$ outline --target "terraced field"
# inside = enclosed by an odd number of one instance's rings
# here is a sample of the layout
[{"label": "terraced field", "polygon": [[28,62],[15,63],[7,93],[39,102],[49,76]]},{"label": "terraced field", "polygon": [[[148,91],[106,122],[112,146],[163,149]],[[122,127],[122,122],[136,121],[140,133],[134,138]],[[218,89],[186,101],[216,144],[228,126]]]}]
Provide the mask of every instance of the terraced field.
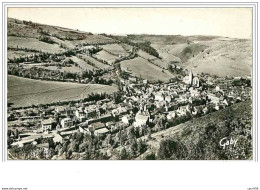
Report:
[{"label": "terraced field", "polygon": [[141,50],[140,49],[137,53],[139,56],[151,62],[161,68],[166,69],[168,68],[168,63],[169,62],[163,61],[160,59]]},{"label": "terraced field", "polygon": [[117,58],[117,56],[115,56],[103,50],[102,50],[95,55],[98,59],[103,60],[109,63],[110,64],[112,64]]},{"label": "terraced field", "polygon": [[64,51],[64,49],[60,48],[58,44],[51,44],[40,41],[38,39],[34,38],[17,37],[15,36],[8,36],[7,41],[8,47],[11,47],[16,48],[17,46],[21,47],[26,48],[37,50],[44,52],[55,53],[60,53]]},{"label": "terraced field", "polygon": [[73,62],[77,63],[80,67],[81,68],[84,70],[92,70],[96,68],[92,66],[83,60],[75,56],[72,56],[71,59]]},{"label": "terraced field", "polygon": [[100,62],[93,58],[89,56],[80,54],[80,57],[85,61],[89,61],[95,65],[97,67],[103,69],[108,69],[112,67],[110,66]]},{"label": "terraced field", "polygon": [[13,107],[36,105],[49,103],[61,101],[76,100],[86,97],[87,94],[94,93],[105,92],[109,94],[118,90],[114,87],[105,85],[93,84],[80,84],[65,82],[42,81],[38,80],[28,79],[23,78],[14,76],[8,76],[8,103],[13,103]]},{"label": "terraced field", "polygon": [[134,76],[141,77],[148,80],[152,82],[160,80],[163,81],[167,81],[173,77],[173,75],[169,72],[167,70],[163,70],[160,68],[151,63],[144,59],[140,57],[138,57],[130,60],[126,60],[121,62],[121,66],[122,70],[126,70],[131,72]]},{"label": "terraced field", "polygon": [[8,59],[12,59],[26,56],[30,56],[36,53],[30,52],[20,51],[16,51],[8,50],[7,55]]},{"label": "terraced field", "polygon": [[115,55],[120,54],[126,54],[127,52],[123,47],[118,44],[107,44],[100,47],[104,48],[103,49],[107,51],[112,53],[113,54],[117,54]]}]

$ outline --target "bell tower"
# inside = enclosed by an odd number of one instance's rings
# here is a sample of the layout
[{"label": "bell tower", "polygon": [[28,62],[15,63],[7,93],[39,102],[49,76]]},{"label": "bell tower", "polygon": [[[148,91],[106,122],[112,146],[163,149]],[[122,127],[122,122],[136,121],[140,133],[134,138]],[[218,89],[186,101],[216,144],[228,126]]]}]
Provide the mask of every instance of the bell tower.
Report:
[{"label": "bell tower", "polygon": [[190,71],[189,76],[189,84],[192,85],[193,79],[193,75],[192,71]]}]

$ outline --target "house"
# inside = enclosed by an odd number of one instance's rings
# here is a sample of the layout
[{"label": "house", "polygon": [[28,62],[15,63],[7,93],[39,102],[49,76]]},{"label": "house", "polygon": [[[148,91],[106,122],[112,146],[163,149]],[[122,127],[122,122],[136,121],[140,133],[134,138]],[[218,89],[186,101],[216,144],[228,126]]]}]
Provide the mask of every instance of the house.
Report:
[{"label": "house", "polygon": [[86,120],[86,115],[84,111],[83,112],[82,108],[78,108],[80,109],[77,109],[75,114],[77,118],[80,122],[82,122]]},{"label": "house", "polygon": [[55,112],[61,115],[62,116],[69,116],[73,115],[73,110],[68,107],[63,106],[59,106],[55,108]]},{"label": "house", "polygon": [[192,86],[189,90],[191,95],[191,97],[195,97],[200,95],[200,93],[196,88],[195,90]]},{"label": "house", "polygon": [[196,107],[193,107],[192,111],[191,109],[191,114],[193,115],[197,115],[198,113],[198,111]]},{"label": "house", "polygon": [[122,122],[128,125],[131,124],[132,117],[131,119],[130,115],[126,115],[124,116],[123,116],[121,120],[122,120]]},{"label": "house", "polygon": [[215,90],[217,91],[215,92],[219,92],[219,91],[223,93],[225,91],[227,91],[228,87],[226,84],[221,84],[217,85]]},{"label": "house", "polygon": [[64,136],[68,136],[72,134],[77,132],[79,130],[76,129],[74,130],[64,131],[60,132],[60,135],[64,137]]},{"label": "house", "polygon": [[79,131],[83,133],[87,133],[91,134],[89,130],[88,129],[88,122],[83,122],[85,123],[81,123],[79,126]]},{"label": "house", "polygon": [[220,98],[215,95],[216,94],[209,93],[208,95],[208,99],[210,99],[213,104],[218,104],[220,102]]},{"label": "house", "polygon": [[30,138],[32,139],[26,139],[12,143],[11,146],[14,146],[23,147],[24,145],[33,143],[35,140],[35,138]]},{"label": "house", "polygon": [[68,128],[72,126],[73,124],[72,120],[69,118],[65,118],[61,120],[61,124],[62,128]]},{"label": "house", "polygon": [[203,111],[203,106],[194,106],[194,108],[192,112],[193,115],[199,115],[197,114],[201,115]]},{"label": "house", "polygon": [[98,129],[94,131],[94,134],[97,135],[104,135],[110,132],[109,131],[107,128],[100,128],[102,129]]},{"label": "house", "polygon": [[97,120],[97,121],[102,122],[108,122],[113,120],[113,116],[109,113],[107,114],[101,115]]},{"label": "house", "polygon": [[149,114],[142,112],[139,111],[136,115],[135,118],[134,127],[140,127],[147,124],[149,120],[150,116]]},{"label": "house", "polygon": [[224,99],[222,102],[223,105],[228,106],[231,104],[226,100],[228,99]]},{"label": "house", "polygon": [[[90,125],[89,124],[88,131],[90,133],[94,133],[95,135],[95,131],[98,130],[105,128],[106,128],[105,124],[100,122],[96,122],[98,123],[94,123]],[[102,132],[100,131],[99,131],[100,133]]]},{"label": "house", "polygon": [[57,113],[64,114],[66,109],[67,108],[63,106],[59,106],[55,108],[55,112]]},{"label": "house", "polygon": [[178,116],[182,116],[186,115],[187,111],[186,106],[182,106],[177,109],[177,114]]},{"label": "house", "polygon": [[216,104],[214,108],[215,110],[219,110],[220,108],[219,104]]},{"label": "house", "polygon": [[175,111],[170,111],[167,116],[167,119],[170,120],[176,117],[176,115]]},{"label": "house", "polygon": [[205,114],[209,113],[209,109],[210,108],[206,107],[202,109],[202,112]]},{"label": "house", "polygon": [[170,103],[172,99],[170,95],[169,95],[165,97],[165,101],[169,103],[169,101]]},{"label": "house", "polygon": [[41,124],[42,126],[42,130],[43,132],[47,132],[52,130],[52,126],[54,122],[53,121],[52,119],[46,119],[48,120],[43,120]]},{"label": "house", "polygon": [[129,81],[133,83],[136,83],[137,81],[137,79],[133,77],[129,77]]},{"label": "house", "polygon": [[57,143],[62,143],[63,142],[63,138],[60,134],[56,134],[53,139],[54,142]]},{"label": "house", "polygon": [[193,108],[189,103],[186,107],[186,113],[189,112],[187,113],[191,113]]},{"label": "house", "polygon": [[89,118],[93,118],[98,116],[99,114],[100,116],[99,110],[94,108],[95,107],[85,107],[84,113],[85,112],[86,113],[86,117]]},{"label": "house", "polygon": [[155,100],[158,101],[164,101],[164,97],[165,98],[162,92],[159,92],[155,94]]},{"label": "house", "polygon": [[112,110],[112,114],[115,118],[116,115],[123,115],[127,113],[127,109],[128,108],[124,107],[121,106],[117,108]]}]

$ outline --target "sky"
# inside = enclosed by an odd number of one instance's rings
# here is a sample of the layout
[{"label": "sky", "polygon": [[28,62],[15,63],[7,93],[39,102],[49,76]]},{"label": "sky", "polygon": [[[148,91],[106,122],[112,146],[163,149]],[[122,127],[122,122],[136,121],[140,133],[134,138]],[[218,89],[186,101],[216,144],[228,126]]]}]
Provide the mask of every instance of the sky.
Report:
[{"label": "sky", "polygon": [[141,34],[182,35],[186,36],[191,35],[211,35],[235,38],[251,38],[252,28],[252,9],[248,8],[8,8],[8,17],[51,25],[53,25],[95,33],[122,34]]}]

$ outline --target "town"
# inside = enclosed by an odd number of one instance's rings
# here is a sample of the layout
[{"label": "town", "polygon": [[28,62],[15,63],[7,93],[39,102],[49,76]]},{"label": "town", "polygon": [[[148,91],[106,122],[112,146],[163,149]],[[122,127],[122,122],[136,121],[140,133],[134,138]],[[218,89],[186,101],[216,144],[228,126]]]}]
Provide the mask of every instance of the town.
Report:
[{"label": "town", "polygon": [[[252,120],[252,97],[251,66],[251,40],[214,36],[148,35],[114,35],[101,33],[97,34],[55,26],[47,25],[8,17],[7,78],[7,112],[8,132],[7,136],[8,154],[8,159],[25,159],[82,160],[153,159],[237,159],[236,155],[241,155],[242,159],[247,159],[252,155],[250,151],[243,153],[246,149],[252,150],[250,145]],[[234,133],[242,139],[237,143],[242,143],[245,137],[247,143],[244,149],[238,149],[239,153],[223,152],[217,141],[224,135],[231,138]],[[178,131],[184,134],[178,136]],[[215,153],[212,149],[219,149]]]},{"label": "town", "polygon": [[[215,112],[242,101],[251,100],[252,94],[251,77],[242,78],[242,77],[227,78],[214,77],[207,74],[193,75],[192,71],[185,71],[186,75],[182,81],[172,81],[165,83],[160,82],[156,83],[150,83],[146,80],[141,79],[137,77],[122,78],[122,71],[117,69],[120,90],[112,95],[102,94],[93,94],[88,98],[77,101],[65,102],[61,102],[48,106],[45,105],[32,107],[25,109],[13,109],[9,106],[8,113],[8,146],[11,150],[10,156],[18,149],[27,145],[33,146],[34,152],[26,156],[36,159],[37,155],[41,158],[49,159],[64,155],[64,159],[69,159],[74,151],[85,155],[85,150],[91,147],[95,150],[102,150],[102,159],[109,159],[112,155],[106,151],[110,148],[115,149],[129,144],[133,134],[136,138],[145,136],[148,141],[152,134],[157,132],[177,125],[201,116]],[[145,145],[145,141],[140,143],[140,151],[134,155],[141,154]],[[172,65],[176,69],[181,69],[176,66]],[[61,145],[70,145],[69,147]]]}]

